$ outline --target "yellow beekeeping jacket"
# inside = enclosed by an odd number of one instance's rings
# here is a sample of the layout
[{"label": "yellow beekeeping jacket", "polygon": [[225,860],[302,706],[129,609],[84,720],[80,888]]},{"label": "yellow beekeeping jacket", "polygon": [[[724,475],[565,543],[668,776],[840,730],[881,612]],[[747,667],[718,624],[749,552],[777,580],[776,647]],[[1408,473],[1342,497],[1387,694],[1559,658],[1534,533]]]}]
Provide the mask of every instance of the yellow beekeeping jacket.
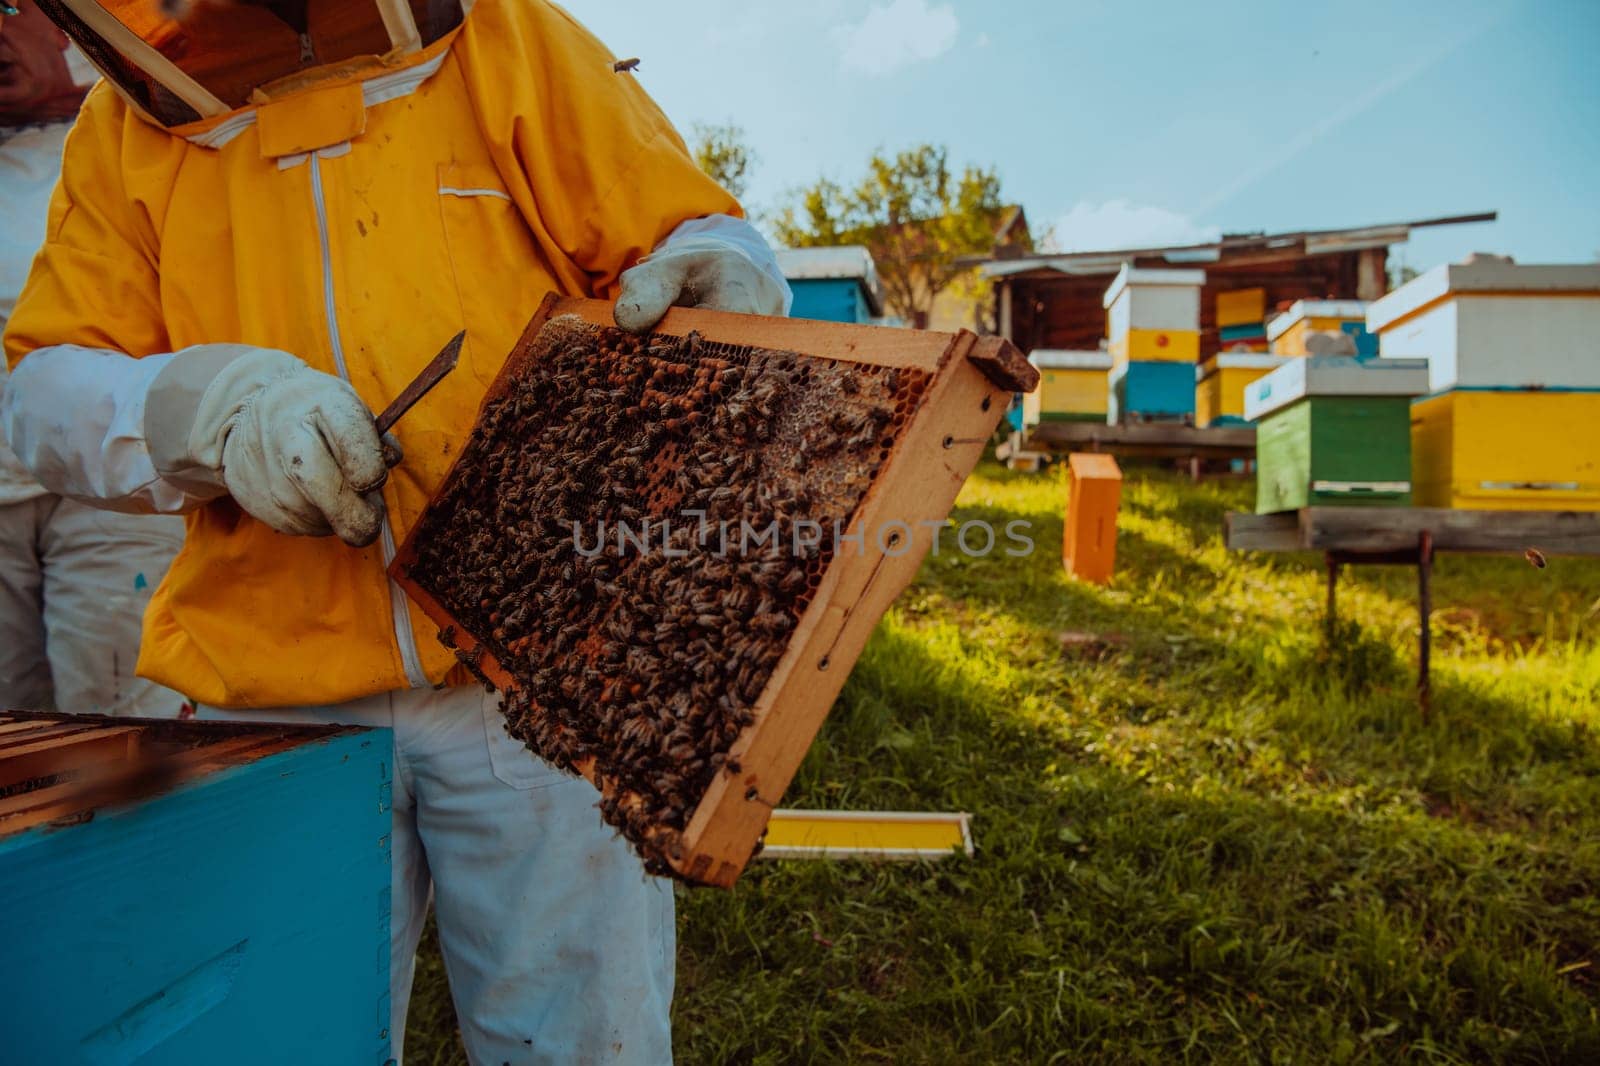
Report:
[{"label": "yellow beekeeping jacket", "polygon": [[[144,356],[216,341],[285,349],[326,373],[344,373],[373,411],[385,407],[457,330],[468,330],[460,366],[398,424],[406,458],[383,489],[395,539],[402,540],[466,439],[486,388],[546,292],[614,297],[619,275],[687,218],[740,212],[735,200],[697,169],[680,138],[630,74],[614,73],[612,55],[559,8],[538,0],[478,0],[462,27],[417,54],[388,61],[379,78],[370,69],[169,133],[140,118],[104,83],[92,91],[66,147],[63,178],[51,206],[47,240],[4,338],[11,365],[44,345],[74,344]],[[446,678],[455,660],[435,639],[436,629],[384,576],[384,542],[358,551],[335,539],[279,535],[223,497],[188,515],[187,541],[147,612],[139,673],[208,704],[235,708],[327,704]]]}]

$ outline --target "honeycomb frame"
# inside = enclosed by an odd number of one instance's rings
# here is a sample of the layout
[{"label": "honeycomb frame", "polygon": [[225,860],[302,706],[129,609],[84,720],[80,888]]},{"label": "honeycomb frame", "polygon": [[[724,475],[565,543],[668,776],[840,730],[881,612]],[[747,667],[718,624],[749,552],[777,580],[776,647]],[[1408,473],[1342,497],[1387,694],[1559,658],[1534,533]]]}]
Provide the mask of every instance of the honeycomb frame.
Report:
[{"label": "honeycomb frame", "polygon": [[[871,470],[856,470],[855,481],[865,480],[848,515],[847,534],[866,533],[858,547],[811,560],[804,601],[792,625],[776,635],[783,643],[739,726],[718,750],[713,773],[674,824],[652,828],[640,811],[655,800],[616,782],[615,738],[593,750],[575,748],[566,768],[582,773],[600,787],[606,820],[622,827],[658,869],[697,883],[731,886],[756,850],[772,808],[776,806],[876,623],[917,569],[1006,406],[1008,392],[1030,388],[1034,371],[1009,343],[968,333],[943,334],[674,309],[643,341],[618,341],[607,302],[547,297],[486,395],[475,432],[551,354],[562,330],[611,330],[612,357],[677,350],[650,380],[653,387],[672,377],[672,359],[693,348],[690,366],[725,365],[719,356],[760,359],[763,365],[833,367],[871,392],[874,380],[894,382],[888,398],[899,402],[886,424],[872,423]],[[491,620],[455,596],[421,560],[437,557],[443,528],[435,515],[471,479],[494,478],[468,445],[405,540],[389,572],[440,628],[444,638],[483,678],[510,692],[507,707],[549,679],[536,680],[501,640]],[[681,420],[664,394],[655,396],[656,409]],[[703,390],[710,377],[698,373],[689,387]],[[617,403],[640,404],[637,387]],[[698,430],[691,425],[677,436],[692,439]],[[836,415],[839,430],[850,428],[849,420]],[[651,508],[673,502],[651,497]]]}]

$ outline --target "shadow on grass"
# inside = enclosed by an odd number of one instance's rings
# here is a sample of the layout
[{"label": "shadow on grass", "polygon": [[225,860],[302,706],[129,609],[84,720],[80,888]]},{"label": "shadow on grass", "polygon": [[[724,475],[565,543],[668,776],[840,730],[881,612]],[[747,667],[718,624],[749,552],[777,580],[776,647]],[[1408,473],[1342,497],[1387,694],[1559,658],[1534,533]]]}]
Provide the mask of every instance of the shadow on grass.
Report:
[{"label": "shadow on grass", "polygon": [[1325,802],[1289,802],[1216,783],[1186,795],[1127,772],[1065,742],[1056,721],[1029,715],[1003,676],[958,669],[907,634],[878,634],[787,800],[798,806],[974,810],[979,857],[936,865],[762,864],[732,893],[695,892],[684,900],[678,1041],[684,1062],[773,1062],[1212,1061],[1276,1047],[1328,1061],[1383,1061],[1432,1053],[1448,1060],[1579,1061],[1600,1050],[1581,966],[1594,948],[1594,907],[1582,891],[1598,860],[1593,840],[1565,852],[1431,817],[1417,805],[1373,811],[1343,808],[1331,787]]}]

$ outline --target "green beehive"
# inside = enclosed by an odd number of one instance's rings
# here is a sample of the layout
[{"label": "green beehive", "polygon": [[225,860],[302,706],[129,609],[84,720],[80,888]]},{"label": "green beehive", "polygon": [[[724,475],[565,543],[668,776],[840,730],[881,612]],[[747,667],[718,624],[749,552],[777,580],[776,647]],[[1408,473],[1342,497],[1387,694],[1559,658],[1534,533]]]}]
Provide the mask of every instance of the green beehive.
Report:
[{"label": "green beehive", "polygon": [[1426,359],[1377,359],[1364,361],[1347,357],[1309,357],[1294,359],[1246,388],[1246,417],[1257,422],[1257,513],[1265,514],[1323,505],[1399,506],[1411,503],[1410,400],[1427,390]]}]

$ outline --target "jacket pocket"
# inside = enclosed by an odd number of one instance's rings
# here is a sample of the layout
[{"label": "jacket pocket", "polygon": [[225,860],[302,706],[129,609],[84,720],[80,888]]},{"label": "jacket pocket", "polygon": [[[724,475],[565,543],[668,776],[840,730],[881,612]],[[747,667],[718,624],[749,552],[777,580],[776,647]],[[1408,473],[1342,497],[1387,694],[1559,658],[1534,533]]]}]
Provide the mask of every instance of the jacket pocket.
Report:
[{"label": "jacket pocket", "polygon": [[469,333],[463,354],[474,375],[485,385],[493,381],[546,292],[554,286],[554,279],[519,209],[494,166],[451,163],[438,166],[437,195],[452,278],[461,308],[462,323]]}]

